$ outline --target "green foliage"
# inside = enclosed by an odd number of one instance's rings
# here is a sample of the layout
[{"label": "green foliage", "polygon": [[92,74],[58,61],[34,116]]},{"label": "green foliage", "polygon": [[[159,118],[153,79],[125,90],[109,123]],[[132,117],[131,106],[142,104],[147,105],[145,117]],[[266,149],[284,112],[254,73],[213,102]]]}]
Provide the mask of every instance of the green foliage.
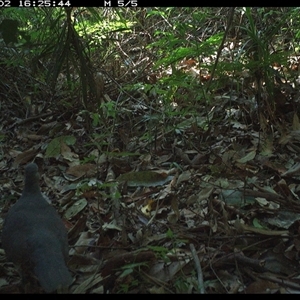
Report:
[{"label": "green foliage", "polygon": [[18,21],[10,19],[3,19],[0,25],[0,31],[2,35],[3,39],[6,44],[15,43],[19,40],[17,38],[18,32],[18,28],[19,24]]},{"label": "green foliage", "polygon": [[148,47],[159,47],[160,51],[159,52],[162,58],[157,61],[154,68],[165,67],[171,65],[187,57],[198,57],[202,55],[212,55],[217,49],[216,47],[218,46],[222,38],[223,34],[219,33],[210,37],[205,41],[200,44],[196,43],[196,42],[189,47],[180,46],[186,44],[186,40],[182,39],[178,39],[174,34],[165,32],[160,40],[152,44]]},{"label": "green foliage", "polygon": [[[142,267],[147,267],[148,269],[148,263],[144,262],[140,262],[142,263],[133,263],[120,267],[121,273],[118,277],[123,278],[129,276],[134,273],[137,273],[137,275]],[[119,285],[119,289],[118,293],[126,293],[130,292],[131,289],[137,287],[140,283],[138,279],[132,279],[131,278],[130,283],[123,283]]]},{"label": "green foliage", "polygon": [[176,293],[188,293],[189,289],[191,285],[189,281],[188,282],[187,278],[183,277],[179,277],[175,279],[174,286],[176,290]]},{"label": "green foliage", "polygon": [[140,284],[138,280],[133,280],[129,283],[131,284],[120,284],[119,286],[120,288],[118,292],[120,294],[122,294],[130,292],[130,288],[131,289],[138,286]]},{"label": "green foliage", "polygon": [[[89,65],[83,62],[102,46],[106,46],[111,40],[113,42],[112,34],[121,36],[132,31],[137,22],[132,15],[132,19],[126,18],[122,11],[116,10],[111,11],[109,17],[102,10],[95,8],[76,8],[70,16],[68,11],[60,8],[42,9],[22,9],[10,8],[3,11],[3,16],[19,23],[18,30],[26,35],[23,45],[30,46],[30,53],[36,62],[41,59],[52,59],[54,67],[49,68],[47,78],[52,81],[56,80],[59,73],[63,68],[67,67],[67,83],[71,86],[74,82],[71,77],[71,66],[75,67],[80,78],[76,85],[82,84],[82,96],[86,99],[88,86],[93,84],[92,78],[88,71]],[[217,30],[203,38],[199,39],[199,28],[207,28],[207,21],[211,19],[216,21],[218,17],[213,9],[205,8],[200,9],[188,8],[163,8],[157,9],[149,8],[146,15],[147,19],[167,20],[172,19],[169,28],[157,29],[154,34],[156,39],[147,46],[155,52],[158,59],[154,62],[154,67],[159,69],[171,66],[173,71],[179,61],[187,57],[201,58],[215,55],[224,33]],[[294,25],[296,30],[299,20],[298,8],[291,8],[281,12],[267,8],[239,8],[235,11],[244,15],[245,21],[239,28],[248,36],[241,48],[245,50],[242,56],[238,53],[237,59],[233,62],[224,62],[218,65],[217,74],[222,74],[243,68],[239,58],[247,58],[243,66],[254,71],[259,67],[263,67],[265,73],[269,76],[270,72],[267,68],[274,62],[284,62],[286,54],[275,52],[271,53],[266,45],[282,32],[288,33]],[[179,87],[186,87],[190,82],[186,80],[180,85],[183,75],[179,72],[171,74],[173,78],[168,82],[166,78],[162,79],[162,86],[158,92],[170,101]],[[256,47],[258,60],[249,59],[253,48]],[[202,67],[211,69],[213,61],[202,63]],[[111,106],[108,110],[110,116],[115,110]],[[80,43],[79,36],[83,37],[87,42]],[[71,37],[76,40],[77,46],[71,41]],[[298,28],[295,33],[296,38],[299,34]],[[44,25],[42,31],[40,27],[42,21]],[[10,38],[14,38],[15,34],[10,34]],[[188,21],[183,21],[189,15]],[[113,43],[109,49],[113,50]],[[11,62],[16,61],[14,56]],[[168,84],[168,89],[164,92]]]},{"label": "green foliage", "polygon": [[[81,7],[72,9],[52,8],[7,8],[1,12],[0,29],[5,46],[1,48],[2,61],[6,66],[27,69],[30,80],[23,85],[18,85],[21,100],[30,93],[37,98],[43,99],[47,93],[57,96],[59,105],[65,108],[78,108],[86,114],[82,117],[91,122],[90,130],[100,127],[107,121],[116,124],[121,123],[124,116],[120,112],[125,91],[129,97],[137,93],[136,99],[149,108],[139,119],[145,126],[146,130],[141,130],[141,140],[154,142],[158,125],[165,124],[166,131],[173,128],[174,132],[181,133],[181,129],[173,124],[181,117],[187,119],[198,114],[200,107],[211,103],[215,91],[234,81],[239,89],[243,80],[240,74],[247,70],[252,81],[261,82],[268,95],[273,93],[277,74],[272,67],[277,64],[287,67],[290,55],[299,49],[300,26],[299,8],[239,7],[235,9],[233,23],[227,23],[227,8],[200,8],[185,7],[151,8],[135,10],[88,8]],[[117,87],[123,95],[117,101],[117,94],[111,94],[113,84],[109,84],[111,89],[108,93],[113,101],[103,101],[98,94],[93,72],[100,69],[107,71],[109,80],[113,78],[118,83]],[[122,49],[122,42],[131,40],[132,36],[141,37],[134,40],[130,46],[141,49],[140,56],[149,59],[148,65],[140,71],[135,61],[136,55],[131,53],[130,49]],[[197,61],[195,69],[201,73],[192,74],[182,66],[182,62],[189,59]],[[126,76],[118,78],[110,71],[115,61],[119,63],[119,68]],[[157,80],[151,84],[142,79],[152,72],[158,72]],[[95,132],[96,140],[102,138],[101,145],[107,144],[108,133]],[[214,75],[207,81],[202,80],[201,75],[203,71]],[[228,26],[231,33],[226,36],[224,29]],[[12,22],[10,26],[4,25],[7,21]],[[201,127],[208,128],[209,122]],[[218,52],[222,59],[216,59]],[[149,35],[149,42],[144,41]]]},{"label": "green foliage", "polygon": [[166,262],[170,262],[170,258],[166,255],[169,253],[169,249],[165,247],[159,246],[147,246],[148,249],[153,251],[154,253],[155,251],[156,256]]},{"label": "green foliage", "polygon": [[176,237],[178,236],[174,234],[171,229],[168,229],[167,234],[166,234],[168,238],[170,238],[172,241],[173,249],[176,250],[176,248],[181,247],[184,245],[189,241],[187,240]]},{"label": "green foliage", "polygon": [[105,116],[109,118],[112,117],[110,118],[115,118],[117,114],[117,109],[116,104],[117,106],[116,102],[110,101],[108,102],[103,103],[102,102],[101,107]]},{"label": "green foliage", "polygon": [[148,264],[146,262],[142,262],[140,263],[134,263],[128,264],[124,266],[123,266],[119,269],[123,270],[120,276],[120,277],[124,277],[134,272],[136,268],[137,269],[139,270],[142,267],[148,267]]},{"label": "green foliage", "polygon": [[[244,62],[244,67],[250,70],[255,76],[257,81],[264,80],[266,84],[267,91],[272,94],[274,89],[274,70],[270,67],[274,64],[286,64],[287,57],[290,53],[272,45],[277,42],[277,37],[285,23],[286,23],[289,12],[285,13],[279,15],[277,11],[268,10],[267,8],[252,8],[246,7],[244,10],[246,21],[247,19],[246,25],[240,27],[246,34],[248,38],[246,38],[242,47],[246,59]],[[273,21],[275,17],[276,22]]]},{"label": "green foliage", "polygon": [[7,136],[5,134],[1,133],[0,134],[0,142],[4,142],[6,140]]},{"label": "green foliage", "polygon": [[96,112],[94,114],[93,111],[90,115],[92,120],[92,125],[95,127],[99,126],[101,123],[101,118],[100,114]]},{"label": "green foliage", "polygon": [[[108,31],[121,31],[128,30],[132,23],[122,21],[122,25],[117,22],[107,22],[106,16],[101,16],[102,10],[94,8],[63,9],[59,8],[41,8],[24,9],[12,8],[4,11],[5,20],[2,20],[2,28],[0,25],[0,30],[6,43],[19,47],[19,53],[16,52],[6,53],[5,64],[17,66],[24,65],[29,61],[36,77],[51,85],[52,89],[56,87],[57,80],[62,72],[65,76],[65,83],[68,89],[75,91],[79,89],[84,107],[90,109],[94,104],[89,105],[88,98],[89,91],[92,96],[96,97],[97,93],[95,86],[90,57],[94,51],[100,51],[94,46],[102,46],[98,42],[103,40]],[[22,52],[26,55],[26,59],[18,54]],[[16,25],[6,26],[7,21]],[[91,40],[89,42],[85,41],[81,37]]]},{"label": "green foliage", "polygon": [[73,136],[61,136],[51,140],[46,149],[46,151],[45,156],[48,158],[52,157],[56,157],[61,154],[62,150],[62,146],[63,148],[64,144],[69,145],[74,145],[76,141],[76,138]]}]

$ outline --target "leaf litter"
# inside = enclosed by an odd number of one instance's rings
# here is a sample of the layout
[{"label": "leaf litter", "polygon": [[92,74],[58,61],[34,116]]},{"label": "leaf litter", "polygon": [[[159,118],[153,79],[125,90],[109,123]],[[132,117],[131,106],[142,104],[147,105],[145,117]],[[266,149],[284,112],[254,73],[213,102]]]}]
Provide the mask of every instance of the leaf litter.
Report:
[{"label": "leaf litter", "polygon": [[[197,151],[180,150],[167,157],[184,169],[173,169],[171,178],[165,167],[134,169],[128,172],[127,157],[121,157],[115,166],[110,159],[83,163],[74,155],[56,154],[55,164],[46,159],[47,154],[35,140],[35,150],[25,155],[17,154],[3,169],[6,178],[12,179],[1,187],[1,192],[14,201],[22,189],[22,181],[15,182],[14,177],[21,175],[23,166],[33,159],[42,167],[42,188],[68,225],[71,257],[69,265],[75,279],[71,287],[72,293],[119,293],[125,284],[131,292],[167,293],[174,292],[199,292],[200,288],[194,259],[190,250],[190,244],[195,246],[203,278],[202,283],[206,293],[220,293],[263,292],[267,289],[277,292],[283,285],[287,289],[298,290],[297,263],[300,241],[297,235],[299,222],[297,162],[292,160],[293,154],[287,158],[284,153],[270,156],[270,151],[259,152],[236,142],[235,148],[240,149],[240,154],[236,154],[225,140],[211,140],[212,151],[203,155],[201,148]],[[6,262],[2,251],[2,266],[1,289],[8,292],[18,291],[20,280],[12,265]],[[198,153],[203,158],[195,165],[190,162]],[[72,153],[80,152],[80,144],[72,145]],[[252,137],[248,133],[249,142],[256,139],[255,131]],[[286,181],[280,181],[278,176],[281,172]],[[3,205],[1,225],[6,211]],[[279,280],[283,276],[287,277],[284,282]],[[34,144],[28,142],[27,150]],[[160,164],[166,164],[164,158]],[[59,151],[66,151],[62,146]],[[140,285],[147,289],[142,291]]]}]

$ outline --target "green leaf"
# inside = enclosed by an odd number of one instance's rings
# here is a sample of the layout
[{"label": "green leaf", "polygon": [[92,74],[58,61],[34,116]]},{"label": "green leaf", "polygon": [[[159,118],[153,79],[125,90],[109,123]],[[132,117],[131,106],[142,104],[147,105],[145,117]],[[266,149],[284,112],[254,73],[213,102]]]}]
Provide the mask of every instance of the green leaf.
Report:
[{"label": "green leaf", "polygon": [[45,155],[48,158],[53,157],[57,157],[61,152],[61,139],[59,138],[55,138],[48,144]]},{"label": "green leaf", "polygon": [[76,141],[76,138],[73,136],[59,136],[61,137],[54,138],[48,145],[46,150],[45,157],[49,158],[52,157],[56,157],[60,155],[61,153],[61,147],[63,143],[67,144],[68,145],[74,145]]},{"label": "green leaf", "polygon": [[241,158],[236,161],[243,164],[249,161],[253,160],[256,154],[256,150],[253,150],[248,153],[248,154]]}]

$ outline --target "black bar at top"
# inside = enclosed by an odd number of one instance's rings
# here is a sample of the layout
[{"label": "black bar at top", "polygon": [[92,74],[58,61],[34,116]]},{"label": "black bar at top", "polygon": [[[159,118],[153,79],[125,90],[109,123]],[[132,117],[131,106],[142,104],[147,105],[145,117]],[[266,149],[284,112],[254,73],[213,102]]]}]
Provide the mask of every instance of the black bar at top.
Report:
[{"label": "black bar at top", "polygon": [[11,7],[20,7],[24,8],[39,7],[118,7],[122,8],[133,7],[195,7],[195,1],[189,0],[185,0],[181,2],[177,2],[168,0],[109,0],[83,0],[22,0],[0,0],[0,8]]}]

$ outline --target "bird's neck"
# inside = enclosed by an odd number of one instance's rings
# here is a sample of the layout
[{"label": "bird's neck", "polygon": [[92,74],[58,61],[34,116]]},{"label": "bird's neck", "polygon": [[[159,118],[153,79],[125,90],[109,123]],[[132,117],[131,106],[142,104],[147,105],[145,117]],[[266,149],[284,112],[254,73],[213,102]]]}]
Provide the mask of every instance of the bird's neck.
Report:
[{"label": "bird's neck", "polygon": [[37,180],[33,180],[30,178],[29,178],[25,180],[25,185],[23,190],[22,195],[25,195],[23,196],[30,194],[30,195],[34,194],[38,194],[40,193],[40,189],[39,184]]}]

